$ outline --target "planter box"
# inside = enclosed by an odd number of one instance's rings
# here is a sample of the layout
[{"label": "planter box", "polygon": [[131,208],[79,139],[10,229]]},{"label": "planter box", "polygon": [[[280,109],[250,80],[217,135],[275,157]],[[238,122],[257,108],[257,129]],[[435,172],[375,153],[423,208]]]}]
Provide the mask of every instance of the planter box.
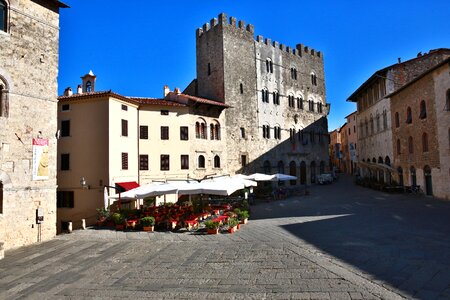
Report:
[{"label": "planter box", "polygon": [[207,229],[207,233],[210,234],[218,234],[219,229],[218,228],[216,229]]},{"label": "planter box", "polygon": [[242,220],[241,220],[240,224],[247,224],[248,223],[248,219],[247,218]]},{"label": "planter box", "polygon": [[240,222],[238,225],[237,223],[236,229],[239,230],[240,228],[240,224],[241,226]]},{"label": "planter box", "polygon": [[153,232],[154,230],[154,226],[144,226],[143,229],[144,231]]},{"label": "planter box", "polygon": [[233,233],[237,231],[237,226],[233,227],[232,227],[228,229],[229,234],[230,233]]},{"label": "planter box", "polygon": [[119,230],[124,230],[124,225],[115,225],[116,230],[121,231]]}]

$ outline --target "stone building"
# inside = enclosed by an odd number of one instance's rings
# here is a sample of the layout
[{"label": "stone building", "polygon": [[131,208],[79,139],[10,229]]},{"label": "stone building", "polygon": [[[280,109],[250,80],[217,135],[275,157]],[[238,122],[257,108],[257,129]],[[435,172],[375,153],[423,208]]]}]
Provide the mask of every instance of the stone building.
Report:
[{"label": "stone building", "polygon": [[347,167],[345,172],[351,175],[355,173],[357,165],[357,129],[356,131],[357,125],[357,113],[356,111],[346,116],[346,121],[345,128],[340,131],[345,131],[345,136],[342,140],[345,145],[343,159],[345,162]]},{"label": "stone building", "polygon": [[[226,104],[180,93],[179,88],[170,93],[168,86],[164,88],[164,99],[127,97],[110,91],[95,91],[96,76],[90,72],[82,77],[82,83],[77,89],[78,93],[73,94],[70,88],[66,90],[65,95],[58,98],[59,139],[58,144],[58,231],[64,230],[70,220],[75,228],[80,228],[84,218],[88,226],[96,222],[96,208],[103,207],[104,186],[108,187],[110,195],[154,181],[163,181],[172,179],[203,178],[208,175],[227,173],[226,158],[226,145],[227,137],[221,133],[224,125],[224,115],[223,110],[227,108]],[[175,195],[160,198],[156,201],[177,202]]]},{"label": "stone building", "polygon": [[341,135],[341,128],[337,128],[329,133],[330,139],[329,149],[331,166],[336,170],[341,170],[342,164],[342,151],[341,146],[342,148]]},{"label": "stone building", "polygon": [[225,112],[226,126],[224,133],[227,137],[227,164],[230,172],[241,172],[288,173],[299,177],[298,181],[291,184],[314,183],[316,175],[324,171],[328,162],[328,138],[327,117],[330,107],[326,102],[323,57],[322,53],[301,44],[293,48],[260,36],[254,37],[254,27],[250,24],[246,25],[244,21],[236,21],[235,17],[228,18],[223,13],[196,31],[197,77],[184,92],[228,104],[230,108]]},{"label": "stone building", "polygon": [[[0,151],[0,243],[4,243],[4,249],[10,249],[50,239],[56,235],[56,142],[55,135],[57,128],[57,87],[59,35],[59,9],[68,6],[56,0],[41,1],[23,0],[0,0]],[[43,221],[38,224],[36,215],[43,216]]]},{"label": "stone building", "polygon": [[391,182],[392,175],[397,176],[391,166],[394,153],[392,141],[392,135],[390,99],[387,95],[392,93],[424,72],[446,59],[450,54],[450,49],[436,49],[424,54],[419,53],[417,57],[404,62],[399,61],[397,63],[377,71],[368,79],[351,95],[347,101],[357,102],[358,136],[358,149],[359,159],[358,163],[361,168],[361,175],[365,177],[370,177],[382,182]]},{"label": "stone building", "polygon": [[420,185],[426,194],[449,200],[450,196],[450,71],[449,63],[450,59],[446,59],[441,63],[423,73],[390,95],[393,127],[392,142],[394,146],[394,168],[398,171],[400,184],[411,186]]}]

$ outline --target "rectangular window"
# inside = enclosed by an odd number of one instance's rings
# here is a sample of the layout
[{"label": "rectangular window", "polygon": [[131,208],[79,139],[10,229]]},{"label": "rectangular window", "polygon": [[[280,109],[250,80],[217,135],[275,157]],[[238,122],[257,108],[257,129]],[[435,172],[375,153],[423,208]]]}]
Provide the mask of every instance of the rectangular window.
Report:
[{"label": "rectangular window", "polygon": [[123,119],[121,121],[121,128],[122,136],[128,136],[128,121]]},{"label": "rectangular window", "polygon": [[180,126],[180,140],[189,140],[188,129],[188,127],[186,126]]},{"label": "rectangular window", "polygon": [[139,155],[140,162],[139,167],[140,165],[140,170],[149,170],[149,160],[148,155]]},{"label": "rectangular window", "polygon": [[127,111],[128,109],[128,107],[127,106],[122,104],[121,107],[122,110]]},{"label": "rectangular window", "polygon": [[169,127],[167,126],[161,126],[161,140],[168,140],[169,138]]},{"label": "rectangular window", "polygon": [[65,120],[61,121],[61,132],[60,132],[62,137],[66,137],[70,136],[70,120]]},{"label": "rectangular window", "polygon": [[57,208],[74,208],[74,192],[72,191],[57,191]]},{"label": "rectangular window", "polygon": [[189,169],[189,155],[181,155],[181,169],[186,170],[184,169]]},{"label": "rectangular window", "polygon": [[128,153],[126,153],[122,152],[121,154],[122,166],[122,170],[128,170]]},{"label": "rectangular window", "polygon": [[244,140],[246,136],[245,132],[245,128],[240,127],[242,128],[240,128],[241,138],[244,138]]},{"label": "rectangular window", "polygon": [[160,111],[161,115],[169,115],[169,111],[167,110],[162,110]]},{"label": "rectangular window", "polygon": [[63,104],[61,108],[61,111],[69,111],[70,109],[70,104]]},{"label": "rectangular window", "polygon": [[161,154],[160,161],[160,167],[161,171],[165,171],[170,169],[169,159],[170,159],[169,155],[167,155],[163,154],[162,156]]},{"label": "rectangular window", "polygon": [[70,170],[70,154],[66,154],[68,153],[65,154],[61,154],[61,170]]},{"label": "rectangular window", "polygon": [[356,130],[356,126],[353,126],[353,131],[355,134]]},{"label": "rectangular window", "polygon": [[148,126],[143,125],[141,126],[140,127],[140,139],[148,139]]},{"label": "rectangular window", "polygon": [[247,156],[245,155],[241,155],[241,166],[244,167],[247,165]]}]

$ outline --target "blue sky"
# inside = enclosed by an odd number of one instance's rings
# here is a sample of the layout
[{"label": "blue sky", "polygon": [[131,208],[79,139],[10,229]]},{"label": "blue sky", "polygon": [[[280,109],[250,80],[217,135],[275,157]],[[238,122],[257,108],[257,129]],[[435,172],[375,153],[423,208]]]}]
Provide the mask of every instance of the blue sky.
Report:
[{"label": "blue sky", "polygon": [[127,96],[162,97],[163,86],[184,88],[196,77],[195,64],[195,30],[222,12],[255,25],[255,33],[292,47],[300,42],[324,53],[327,102],[331,103],[331,112],[329,116],[329,131],[343,124],[345,116],[356,110],[355,104],[346,102],[349,95],[375,71],[397,62],[399,56],[403,61],[416,57],[417,53],[439,48],[450,48],[450,0],[419,1],[415,0],[401,1],[390,0],[366,1],[320,1],[286,0],[282,1],[192,0],[138,1],[94,0],[62,0],[72,8],[61,10],[59,94],[68,86],[75,88],[81,82],[80,77],[91,70],[97,75],[96,90],[111,90]]}]

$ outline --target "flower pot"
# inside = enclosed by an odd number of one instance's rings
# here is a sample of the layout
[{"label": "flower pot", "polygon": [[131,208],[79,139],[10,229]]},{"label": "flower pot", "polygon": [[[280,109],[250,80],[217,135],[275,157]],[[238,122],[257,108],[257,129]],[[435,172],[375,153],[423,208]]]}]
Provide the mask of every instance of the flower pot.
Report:
[{"label": "flower pot", "polygon": [[237,229],[237,226],[235,226],[228,229],[229,234],[230,233],[234,233]]},{"label": "flower pot", "polygon": [[240,228],[240,224],[241,226],[240,222],[238,225],[237,223],[236,229],[239,230]]},{"label": "flower pot", "polygon": [[153,232],[154,230],[154,226],[144,226],[143,229],[145,231]]},{"label": "flower pot", "polygon": [[219,229],[218,228],[216,229],[207,229],[207,233],[210,234],[218,234]]},{"label": "flower pot", "polygon": [[241,224],[247,224],[248,223],[248,219],[246,218],[244,219],[242,219],[240,223]]},{"label": "flower pot", "polygon": [[117,225],[116,223],[115,228],[116,230],[121,231],[119,230],[124,230],[124,225]]}]

